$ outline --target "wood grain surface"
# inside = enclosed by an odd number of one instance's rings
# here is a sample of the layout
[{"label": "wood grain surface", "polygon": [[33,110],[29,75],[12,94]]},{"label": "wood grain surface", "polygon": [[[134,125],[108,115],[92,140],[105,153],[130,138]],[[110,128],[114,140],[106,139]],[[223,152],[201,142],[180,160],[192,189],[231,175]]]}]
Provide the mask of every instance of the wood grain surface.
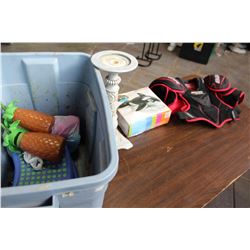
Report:
[{"label": "wood grain surface", "polygon": [[105,196],[104,207],[203,207],[207,204],[238,178],[248,170],[250,157],[249,136],[249,121],[250,109],[242,105],[241,108],[242,112],[240,121],[225,124],[222,128],[218,129],[204,123],[199,122],[190,124],[181,121],[173,117],[169,124],[159,127],[130,139],[134,146],[131,150],[119,150],[120,161],[118,173],[114,179],[110,184]]}]

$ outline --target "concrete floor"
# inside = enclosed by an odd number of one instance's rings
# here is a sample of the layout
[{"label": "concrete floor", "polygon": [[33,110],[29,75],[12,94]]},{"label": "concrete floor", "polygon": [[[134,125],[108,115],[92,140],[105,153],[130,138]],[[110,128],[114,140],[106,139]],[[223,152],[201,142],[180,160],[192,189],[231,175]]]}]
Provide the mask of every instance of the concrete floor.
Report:
[{"label": "concrete floor", "polygon": [[[130,73],[124,74],[122,77],[121,88],[120,93],[147,86],[155,79],[161,76],[176,76],[180,77],[192,74],[197,74],[203,76],[218,73],[227,76],[233,86],[238,88],[246,92],[246,98],[244,102],[250,109],[250,98],[249,94],[250,90],[250,52],[244,55],[237,54],[227,51],[220,57],[212,54],[207,65],[204,65],[189,61],[178,57],[179,49],[178,47],[174,52],[167,52],[167,44],[161,44],[160,49],[162,55],[161,59],[152,63],[150,67],[144,68],[140,67],[136,70]],[[38,51],[67,52],[85,52],[91,54],[105,49],[120,50],[130,53],[135,56],[140,56],[142,49],[142,44],[126,43],[77,43],[73,44],[63,43],[34,43],[30,44],[26,43],[13,43],[9,45],[2,45],[2,52],[19,52]],[[208,207],[250,207],[250,170],[227,189],[208,205]]]}]

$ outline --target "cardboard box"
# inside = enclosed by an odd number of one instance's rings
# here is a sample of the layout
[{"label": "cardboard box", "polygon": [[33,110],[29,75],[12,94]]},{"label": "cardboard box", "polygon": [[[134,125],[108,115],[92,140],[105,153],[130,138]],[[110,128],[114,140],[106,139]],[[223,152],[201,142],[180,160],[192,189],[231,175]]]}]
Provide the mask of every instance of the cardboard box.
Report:
[{"label": "cardboard box", "polygon": [[132,91],[119,95],[119,104],[117,112],[118,114],[118,122],[119,126],[127,137],[134,136],[143,133],[143,132],[167,123],[170,119],[171,111],[168,106],[161,101],[151,90],[148,86],[137,90]]}]

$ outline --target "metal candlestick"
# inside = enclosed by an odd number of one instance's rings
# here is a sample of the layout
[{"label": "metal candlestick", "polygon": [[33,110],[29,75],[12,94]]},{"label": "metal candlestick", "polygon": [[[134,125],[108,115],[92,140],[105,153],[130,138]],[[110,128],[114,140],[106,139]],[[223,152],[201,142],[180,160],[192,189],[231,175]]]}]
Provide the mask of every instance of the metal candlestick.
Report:
[{"label": "metal candlestick", "polygon": [[110,105],[111,110],[112,114],[113,125],[115,130],[116,136],[116,141],[118,149],[128,149],[133,147],[132,143],[126,138],[117,130],[118,122],[117,110],[118,104],[119,85],[121,81],[121,76],[120,78],[119,73],[124,73],[129,72],[137,68],[138,64],[136,58],[129,54],[124,52],[111,50],[105,50],[107,51],[102,51],[95,54],[91,57],[91,62],[97,69],[102,70],[108,73],[105,79],[105,86]]}]

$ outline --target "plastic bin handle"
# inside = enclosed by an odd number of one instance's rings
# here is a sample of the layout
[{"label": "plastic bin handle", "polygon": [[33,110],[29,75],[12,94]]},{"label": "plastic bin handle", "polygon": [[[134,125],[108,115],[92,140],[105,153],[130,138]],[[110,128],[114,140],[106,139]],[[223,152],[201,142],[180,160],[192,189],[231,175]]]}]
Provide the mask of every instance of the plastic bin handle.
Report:
[{"label": "plastic bin handle", "polygon": [[59,201],[57,195],[53,195],[51,198],[52,202],[52,204],[47,206],[43,206],[39,208],[59,208]]}]

